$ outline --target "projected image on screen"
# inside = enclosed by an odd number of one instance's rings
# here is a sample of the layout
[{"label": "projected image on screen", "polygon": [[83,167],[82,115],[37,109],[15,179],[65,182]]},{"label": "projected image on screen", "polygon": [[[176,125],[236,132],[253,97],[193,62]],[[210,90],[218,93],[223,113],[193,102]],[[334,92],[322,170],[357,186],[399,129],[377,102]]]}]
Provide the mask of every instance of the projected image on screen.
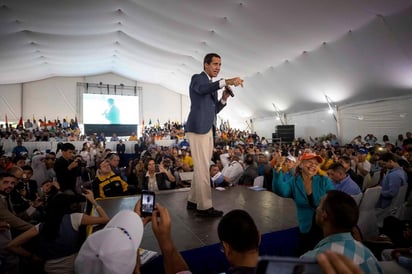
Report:
[{"label": "projected image on screen", "polygon": [[101,94],[83,94],[83,120],[84,124],[138,124],[139,118],[139,105],[138,96],[103,95]]}]

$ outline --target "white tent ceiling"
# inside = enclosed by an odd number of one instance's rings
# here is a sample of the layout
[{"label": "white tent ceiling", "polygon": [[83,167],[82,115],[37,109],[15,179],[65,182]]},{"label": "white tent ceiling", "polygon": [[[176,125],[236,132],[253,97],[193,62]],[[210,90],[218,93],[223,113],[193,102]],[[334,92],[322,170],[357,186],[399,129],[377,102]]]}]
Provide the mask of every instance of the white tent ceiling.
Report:
[{"label": "white tent ceiling", "polygon": [[273,115],[273,102],[281,112],[290,113],[326,107],[325,94],[338,105],[374,99],[410,94],[412,83],[412,0],[240,0],[210,1],[190,0],[75,0],[67,1],[45,0],[0,0],[0,84],[27,82],[55,76],[80,76],[111,72],[139,81],[159,84],[179,93],[188,94],[188,85],[191,75],[201,71],[204,53],[217,52],[222,56],[221,77],[241,76],[246,80],[244,89],[236,88],[233,111],[242,117],[255,118]]}]

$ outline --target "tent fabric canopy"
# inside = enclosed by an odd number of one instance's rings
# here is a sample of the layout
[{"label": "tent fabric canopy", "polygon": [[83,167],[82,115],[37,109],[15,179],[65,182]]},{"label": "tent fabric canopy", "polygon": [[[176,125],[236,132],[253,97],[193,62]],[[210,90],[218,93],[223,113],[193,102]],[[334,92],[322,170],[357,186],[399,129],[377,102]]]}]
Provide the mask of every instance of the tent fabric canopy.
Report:
[{"label": "tent fabric canopy", "polygon": [[92,75],[111,72],[137,81],[158,84],[178,93],[187,95],[191,75],[200,72],[204,55],[209,52],[216,52],[222,56],[222,69],[219,77],[240,76],[245,79],[245,88],[235,88],[233,115],[247,118],[273,116],[274,110],[273,103],[283,113],[292,113],[326,107],[325,94],[339,105],[410,94],[412,83],[412,0],[359,0],[355,1],[325,0],[300,1],[296,0],[191,1],[187,0],[86,0],[59,1],[51,0],[2,0],[0,4],[0,84],[19,83],[43,79],[54,76],[75,76]]}]

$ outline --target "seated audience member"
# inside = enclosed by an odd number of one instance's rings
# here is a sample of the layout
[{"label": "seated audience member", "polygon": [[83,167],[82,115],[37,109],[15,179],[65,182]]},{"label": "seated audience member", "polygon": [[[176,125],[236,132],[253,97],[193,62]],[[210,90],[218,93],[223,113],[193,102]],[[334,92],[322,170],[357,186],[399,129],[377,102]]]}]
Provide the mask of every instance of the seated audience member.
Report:
[{"label": "seated audience member", "polygon": [[[55,152],[51,152],[47,153],[44,159],[46,166],[46,174],[48,178],[46,179],[51,179],[56,178],[57,181],[57,178],[56,173],[54,169],[54,164],[56,160],[56,156]],[[38,183],[40,182],[36,180]]]},{"label": "seated audience member", "polygon": [[174,245],[171,235],[171,219],[168,210],[162,206],[156,203],[156,208],[152,216],[146,217],[142,220],[140,217],[140,199],[136,204],[134,212],[130,210],[124,210],[116,214],[102,230],[96,232],[89,236],[81,248],[75,262],[76,273],[80,274],[123,273],[140,273],[140,256],[138,250],[143,236],[144,226],[151,221],[153,232],[156,238],[163,256],[165,274],[188,273],[188,266]]},{"label": "seated audience member", "polygon": [[161,163],[165,170],[165,173],[171,175],[166,177],[166,184],[168,188],[176,188],[176,179],[174,175],[172,174],[176,173],[174,171],[173,160],[172,156],[166,155],[162,157]]},{"label": "seated audience member", "polygon": [[136,167],[139,161],[139,159],[135,158],[137,159],[129,159],[125,174],[127,177],[127,181],[129,188],[129,193],[132,194],[140,193],[141,191],[141,185],[139,189],[137,174],[136,173]]},{"label": "seated audience member", "polygon": [[359,212],[358,206],[351,196],[341,191],[333,190],[327,193],[321,200],[316,212],[316,222],[322,229],[324,237],[316,246],[313,250],[309,251],[302,255],[303,258],[315,258],[318,254],[328,250],[334,251],[343,254],[351,259],[366,273],[383,273],[381,268],[377,260],[371,251],[361,243],[357,241],[352,237],[351,232],[356,225],[358,220]]},{"label": "seated audience member", "polygon": [[26,156],[28,155],[25,155],[21,156],[17,156],[13,158],[12,163],[13,161],[13,166],[17,167],[21,167],[20,168],[24,166],[25,164],[26,166]]},{"label": "seated audience member", "polygon": [[116,175],[121,176],[121,178],[125,181],[127,181],[126,175],[123,172],[122,174],[122,170],[119,166],[120,162],[120,157],[117,153],[111,152],[110,152],[106,155],[105,160],[109,160],[108,161],[112,170]]},{"label": "seated audience member", "polygon": [[43,182],[57,176],[56,175],[54,169],[54,163],[56,158],[54,152],[52,153],[47,153],[46,155],[42,154],[39,151],[39,153],[33,156],[32,159],[31,166],[33,170],[33,174],[32,179],[36,181],[38,183],[38,187],[40,187],[42,182]]},{"label": "seated audience member", "polygon": [[243,165],[240,162],[240,160],[238,156],[234,154],[232,154],[230,158],[229,163],[223,167],[222,172],[223,176],[224,176],[229,179],[229,184],[234,185],[238,184],[239,180],[242,175],[244,171]]},{"label": "seated audience member", "polygon": [[254,155],[250,154],[249,154],[245,156],[244,163],[244,170],[239,180],[239,184],[242,185],[253,185],[254,180],[258,175],[258,170],[257,165],[255,161]]},{"label": "seated audience member", "polygon": [[318,175],[319,164],[323,161],[320,156],[310,152],[304,152],[301,157],[301,161],[296,171],[296,175],[287,181],[283,181],[283,172],[278,165],[273,171],[272,191],[278,195],[285,198],[293,198],[297,209],[297,213],[300,235],[300,249],[299,251],[301,254],[308,250],[312,249],[321,238],[322,240],[322,233],[320,229],[316,224],[314,220],[315,213],[321,199],[329,190],[335,189],[329,179],[325,176]]},{"label": "seated audience member", "polygon": [[12,234],[18,234],[29,229],[33,226],[27,222],[16,216],[12,204],[10,195],[14,188],[17,183],[17,178],[9,173],[0,173],[0,195],[1,199],[0,204],[0,221],[4,221],[7,222],[12,230]]},{"label": "seated audience member", "polygon": [[26,190],[27,190],[27,198],[32,201],[36,199],[38,195],[38,185],[36,181],[32,179],[33,174],[33,170],[31,166],[27,165],[26,165],[22,167],[23,172],[22,181]]},{"label": "seated audience member", "polygon": [[181,149],[181,156],[183,164],[187,164],[192,170],[193,167],[193,162],[192,158],[188,152],[188,148],[185,146],[184,145]]},{"label": "seated audience member", "polygon": [[328,175],[336,189],[344,192],[350,195],[356,195],[360,193],[361,193],[361,191],[358,185],[351,179],[349,175],[346,174],[345,169],[340,163],[335,163],[331,165],[330,164],[328,171]]},{"label": "seated audience member", "polygon": [[230,268],[227,273],[250,274],[255,273],[259,255],[259,247],[261,239],[261,236],[255,223],[251,216],[244,210],[236,209],[238,210],[233,210],[223,216],[219,223],[217,231],[219,239],[222,244],[224,253],[230,265]]},{"label": "seated audience member", "polygon": [[212,164],[209,169],[210,174],[211,182],[212,187],[225,187],[229,185],[229,178],[226,178],[220,171],[217,165],[213,164]]},{"label": "seated audience member", "polygon": [[21,169],[17,167],[13,167],[10,171],[13,172],[17,172],[13,175],[20,177],[21,175],[21,180],[15,187],[12,193],[11,198],[15,212],[19,213],[25,210],[30,207],[31,203],[35,201],[38,197],[38,187],[36,181],[30,179],[33,174],[33,169],[29,166],[25,165]]},{"label": "seated audience member", "polygon": [[28,149],[24,146],[22,144],[22,139],[19,139],[16,141],[17,145],[13,148],[12,153],[13,157],[20,157],[24,154],[28,154]]},{"label": "seated audience member", "polygon": [[[27,258],[33,263],[40,260],[44,261],[44,269],[45,273],[74,273],[74,261],[81,244],[80,241],[79,228],[81,225],[104,224],[108,222],[109,218],[103,209],[98,205],[94,199],[92,191],[88,190],[86,194],[82,194],[94,205],[99,216],[95,217],[80,213],[81,210],[78,197],[74,195],[62,193],[58,197],[50,201],[44,223],[41,223],[23,233],[8,243],[7,248],[9,251],[22,257]],[[38,242],[31,252],[21,246],[39,234]]]},{"label": "seated audience member", "polygon": [[109,160],[104,160],[99,164],[98,169],[97,175],[94,180],[92,184],[92,189],[94,194],[96,198],[102,198],[120,196],[128,195],[128,184],[118,175],[113,172],[111,168]]},{"label": "seated audience member", "polygon": [[371,167],[370,163],[367,159],[368,154],[368,150],[365,148],[360,148],[358,151],[356,156],[352,157],[352,168],[358,176],[361,176],[363,180],[365,176],[369,175]]},{"label": "seated audience member", "polygon": [[113,133],[111,139],[110,137],[110,142],[116,142],[120,140],[116,133]]},{"label": "seated audience member", "polygon": [[118,273],[139,273],[137,261],[139,254],[138,250],[141,242],[144,230],[143,224],[139,215],[130,210],[124,210],[117,213],[106,225],[103,229],[93,233],[86,240],[81,247],[75,262],[75,267],[76,273],[83,274]]},{"label": "seated audience member", "polygon": [[347,156],[343,156],[339,158],[339,163],[345,168],[346,174],[348,174],[355,183],[361,188],[363,187],[363,177],[356,174],[354,170],[351,167],[351,158]]},{"label": "seated audience member", "polygon": [[1,261],[0,268],[0,273],[8,273],[15,274],[19,273],[19,266],[18,268],[19,261],[17,257],[10,253],[5,250],[5,247],[12,238],[12,234],[14,236],[19,234],[31,228],[33,226],[27,222],[16,216],[10,198],[10,194],[13,190],[17,180],[13,175],[6,173],[0,173],[0,222],[1,226],[0,231],[0,257]]},{"label": "seated audience member", "polygon": [[[154,160],[153,158],[147,158],[145,164],[145,170],[147,170],[146,174],[143,181],[143,189],[153,191],[163,190],[168,189],[167,182],[168,179],[170,181],[175,180],[173,175],[168,171],[164,168],[163,163],[156,165]],[[156,170],[156,166],[158,167],[158,170]]]},{"label": "seated audience member", "polygon": [[378,203],[378,207],[383,209],[389,207],[391,203],[393,198],[397,195],[399,191],[401,186],[406,185],[408,181],[407,175],[403,168],[397,163],[397,157],[392,153],[388,152],[381,155],[380,160],[384,168],[388,170],[386,175],[383,178],[381,184],[382,188],[381,191],[381,195]]}]

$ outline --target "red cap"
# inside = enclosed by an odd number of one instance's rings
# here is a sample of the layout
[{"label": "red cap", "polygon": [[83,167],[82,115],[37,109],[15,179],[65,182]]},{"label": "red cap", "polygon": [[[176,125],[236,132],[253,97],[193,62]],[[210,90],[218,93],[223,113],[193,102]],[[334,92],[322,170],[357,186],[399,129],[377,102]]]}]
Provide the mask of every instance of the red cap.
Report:
[{"label": "red cap", "polygon": [[303,153],[301,157],[301,161],[316,158],[316,159],[318,163],[322,163],[323,161],[322,157],[314,153]]}]

